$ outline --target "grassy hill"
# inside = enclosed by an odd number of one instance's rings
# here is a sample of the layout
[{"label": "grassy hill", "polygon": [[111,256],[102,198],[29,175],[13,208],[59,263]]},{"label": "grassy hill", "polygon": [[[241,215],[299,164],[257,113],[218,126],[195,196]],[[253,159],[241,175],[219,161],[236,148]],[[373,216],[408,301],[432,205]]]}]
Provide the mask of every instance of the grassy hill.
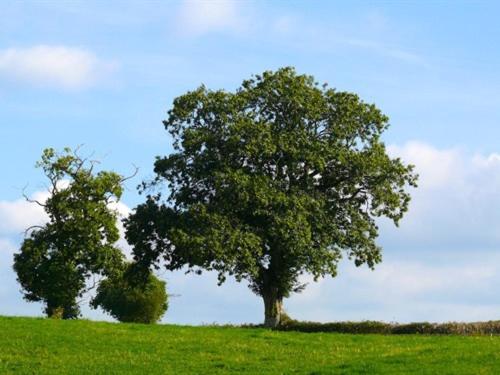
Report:
[{"label": "grassy hill", "polygon": [[375,374],[407,373],[430,374],[500,374],[500,336],[494,336],[359,335],[320,333],[278,332],[261,329],[218,327],[190,327],[167,325],[152,326],[81,321],[59,321],[43,319],[0,317],[0,373],[45,374],[65,373],[112,374],[134,373],[141,374],[213,374],[236,373],[261,374]]}]

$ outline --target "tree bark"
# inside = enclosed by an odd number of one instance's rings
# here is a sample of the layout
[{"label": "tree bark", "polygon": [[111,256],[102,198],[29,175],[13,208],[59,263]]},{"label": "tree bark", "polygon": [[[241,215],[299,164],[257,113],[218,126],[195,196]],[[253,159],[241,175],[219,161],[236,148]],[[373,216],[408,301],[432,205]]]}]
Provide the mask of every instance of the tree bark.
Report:
[{"label": "tree bark", "polygon": [[263,296],[265,311],[265,315],[264,326],[270,328],[275,328],[280,324],[283,305],[282,298],[277,297],[276,293],[267,293]]},{"label": "tree bark", "polygon": [[48,318],[55,319],[63,319],[64,315],[64,308],[59,306],[55,307],[49,306],[46,309],[46,311]]}]

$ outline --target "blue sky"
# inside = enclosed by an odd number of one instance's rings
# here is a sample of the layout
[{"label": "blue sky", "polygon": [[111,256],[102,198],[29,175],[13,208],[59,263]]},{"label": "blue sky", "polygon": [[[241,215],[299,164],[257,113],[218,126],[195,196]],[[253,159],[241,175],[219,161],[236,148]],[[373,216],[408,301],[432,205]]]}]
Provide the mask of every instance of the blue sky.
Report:
[{"label": "blue sky", "polygon": [[[20,201],[22,189],[39,196],[44,182],[41,173],[33,167],[43,148],[83,145],[102,159],[103,167],[127,174],[137,165],[140,175],[130,183],[122,202],[132,209],[142,199],[134,189],[141,179],[151,176],[154,156],[168,154],[171,142],[161,123],[175,97],[204,83],[210,88],[234,90],[242,80],[255,73],[290,65],[340,90],[355,91],[366,101],[375,103],[390,117],[392,126],[384,137],[391,153],[415,164],[422,177],[409,214],[398,230],[382,222],[380,243],[384,246],[384,262],[373,272],[343,263],[339,277],[310,284],[306,292],[285,302],[290,315],[309,320],[370,319],[407,321],[499,319],[500,245],[500,106],[500,26],[497,21],[500,5],[492,1],[381,2],[291,1],[204,1],[132,2],[121,1],[45,2],[3,1],[0,6],[0,166],[2,173],[0,188],[0,314],[40,315],[40,306],[23,302],[11,268],[12,254],[18,246],[23,228],[44,218],[39,211]],[[165,321],[178,323],[227,322],[258,322],[262,317],[262,303],[243,285],[231,281],[219,289],[212,274],[197,277],[163,272],[173,296]],[[103,314],[85,309],[85,316],[101,319]]]}]

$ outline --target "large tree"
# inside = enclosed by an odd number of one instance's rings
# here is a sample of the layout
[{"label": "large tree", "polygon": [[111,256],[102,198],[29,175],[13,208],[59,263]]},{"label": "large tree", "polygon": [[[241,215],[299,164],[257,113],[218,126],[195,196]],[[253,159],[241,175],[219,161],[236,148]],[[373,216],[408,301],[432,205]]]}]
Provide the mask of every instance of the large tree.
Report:
[{"label": "large tree", "polygon": [[417,185],[412,165],[404,165],[400,159],[389,157],[380,136],[388,126],[388,118],[372,104],[363,103],[357,95],[318,85],[312,76],[297,74],[293,68],[283,68],[273,72],[268,71],[244,81],[236,92],[212,91],[203,86],[176,99],[164,125],[173,138],[174,152],[165,157],[158,157],[155,163],[156,178],[142,185],[148,195],[145,203],[140,205],[126,223],[128,240],[133,245],[137,262],[146,267],[164,261],[167,268],[173,270],[188,266],[188,271],[216,270],[221,284],[229,274],[238,280],[247,279],[252,291],[263,298],[265,309],[265,326],[279,325],[283,299],[304,288],[299,279],[300,274],[309,273],[316,279],[327,275],[336,276],[338,261],[345,255],[358,266],[365,264],[372,268],[381,261],[381,248],[375,243],[378,235],[377,217],[385,216],[397,224],[407,210],[410,198],[406,188]]},{"label": "large tree", "polygon": [[119,238],[119,231],[117,227],[117,212],[109,207],[121,198],[123,177],[115,173],[106,171],[94,172],[95,162],[81,157],[77,153],[67,149],[60,155],[53,149],[45,149],[37,166],[43,170],[49,181],[49,198],[45,201],[31,201],[43,207],[48,216],[48,222],[44,225],[28,228],[19,253],[14,254],[14,267],[26,300],[44,302],[47,316],[55,316],[67,319],[79,316],[78,300],[88,288],[93,276],[113,275],[115,271],[122,268],[123,258],[122,252],[114,245]]}]

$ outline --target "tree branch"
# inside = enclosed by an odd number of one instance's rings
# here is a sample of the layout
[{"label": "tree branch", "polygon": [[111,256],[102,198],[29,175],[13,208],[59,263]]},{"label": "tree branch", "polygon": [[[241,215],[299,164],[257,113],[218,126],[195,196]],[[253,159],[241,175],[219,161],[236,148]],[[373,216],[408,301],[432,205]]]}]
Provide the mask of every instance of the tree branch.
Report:
[{"label": "tree branch", "polygon": [[40,230],[44,229],[44,227],[40,225],[33,225],[29,227],[23,232],[25,237],[29,234],[30,231],[36,229],[40,229]]},{"label": "tree branch", "polygon": [[27,187],[26,185],[23,189],[22,195],[25,200],[30,203],[34,203],[40,206],[41,207],[45,208],[46,206],[46,205],[37,200],[29,198],[29,197],[25,192],[25,191]]},{"label": "tree branch", "polygon": [[138,173],[139,169],[136,165],[132,164],[133,168],[134,166],[134,171],[131,175],[124,177],[119,181],[122,183],[123,183],[128,180],[134,178]]}]

